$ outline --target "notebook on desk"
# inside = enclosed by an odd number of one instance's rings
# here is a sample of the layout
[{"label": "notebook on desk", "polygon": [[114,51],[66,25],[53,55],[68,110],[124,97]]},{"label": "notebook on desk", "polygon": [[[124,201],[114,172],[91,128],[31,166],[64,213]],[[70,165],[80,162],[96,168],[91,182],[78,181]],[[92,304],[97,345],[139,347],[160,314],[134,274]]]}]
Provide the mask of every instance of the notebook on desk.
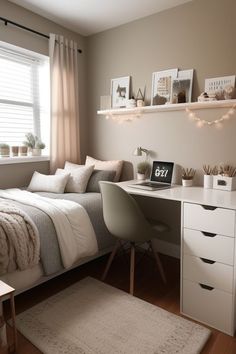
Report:
[{"label": "notebook on desk", "polygon": [[172,179],[174,164],[173,162],[155,161],[153,161],[153,164],[150,179],[149,181],[145,181],[132,184],[129,185],[129,187],[137,188],[147,190],[157,190],[170,188]]}]

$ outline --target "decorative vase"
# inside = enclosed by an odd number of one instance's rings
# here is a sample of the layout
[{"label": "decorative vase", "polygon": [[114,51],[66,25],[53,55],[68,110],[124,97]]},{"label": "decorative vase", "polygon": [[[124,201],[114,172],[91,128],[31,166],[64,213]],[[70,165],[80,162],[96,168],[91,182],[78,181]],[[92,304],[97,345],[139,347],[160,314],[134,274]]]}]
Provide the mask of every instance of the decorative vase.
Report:
[{"label": "decorative vase", "polygon": [[140,180],[145,180],[145,174],[139,173],[137,173],[137,179]]},{"label": "decorative vase", "polygon": [[204,188],[208,189],[212,189],[213,187],[213,175],[204,175]]},{"label": "decorative vase", "polygon": [[185,187],[191,187],[193,184],[193,179],[182,179],[182,185]]}]

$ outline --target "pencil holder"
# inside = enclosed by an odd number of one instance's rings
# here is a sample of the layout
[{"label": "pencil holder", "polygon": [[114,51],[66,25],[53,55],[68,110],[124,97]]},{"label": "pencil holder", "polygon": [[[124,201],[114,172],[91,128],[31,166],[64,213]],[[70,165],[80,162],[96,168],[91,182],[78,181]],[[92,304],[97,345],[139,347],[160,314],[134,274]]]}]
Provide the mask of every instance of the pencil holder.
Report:
[{"label": "pencil holder", "polygon": [[211,175],[204,175],[204,188],[208,189],[212,189],[213,187],[213,176]]}]

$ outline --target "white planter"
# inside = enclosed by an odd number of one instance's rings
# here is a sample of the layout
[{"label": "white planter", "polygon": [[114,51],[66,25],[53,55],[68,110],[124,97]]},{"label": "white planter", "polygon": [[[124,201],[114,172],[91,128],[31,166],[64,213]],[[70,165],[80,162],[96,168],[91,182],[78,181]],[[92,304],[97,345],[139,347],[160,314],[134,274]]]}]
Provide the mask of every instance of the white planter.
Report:
[{"label": "white planter", "polygon": [[191,187],[193,184],[193,179],[182,179],[182,185],[185,187]]},{"label": "white planter", "polygon": [[33,149],[32,150],[32,156],[41,156],[42,150],[40,149],[35,148]]},{"label": "white planter", "polygon": [[211,175],[204,175],[204,188],[208,189],[212,189],[213,187],[213,176]]},{"label": "white planter", "polygon": [[145,180],[145,174],[137,173],[137,179],[140,180]]}]

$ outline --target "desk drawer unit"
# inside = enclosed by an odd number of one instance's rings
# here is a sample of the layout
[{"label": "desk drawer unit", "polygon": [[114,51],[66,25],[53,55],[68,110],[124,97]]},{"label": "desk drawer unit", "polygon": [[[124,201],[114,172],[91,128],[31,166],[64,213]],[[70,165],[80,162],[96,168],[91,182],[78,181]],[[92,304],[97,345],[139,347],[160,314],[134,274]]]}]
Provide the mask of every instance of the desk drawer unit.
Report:
[{"label": "desk drawer unit", "polygon": [[191,256],[185,254],[183,258],[183,278],[190,280],[194,282],[202,284],[206,284],[209,286],[231,293],[233,292],[233,267],[228,265],[216,262],[202,258]]},{"label": "desk drawer unit", "polygon": [[230,335],[234,335],[234,295],[235,239],[235,211],[230,209],[217,208],[188,203],[183,203],[183,210],[182,247],[182,312],[186,315],[218,329]]},{"label": "desk drawer unit", "polygon": [[235,231],[235,212],[234,210],[219,208],[212,208],[212,207],[195,204],[188,203],[184,203],[184,227],[192,229],[214,233],[222,235],[234,237]]},{"label": "desk drawer unit", "polygon": [[201,231],[184,228],[183,235],[183,245],[185,254],[193,255],[204,258],[223,263],[231,265],[235,264],[234,263],[234,238],[220,235],[202,232]]},{"label": "desk drawer unit", "polygon": [[184,279],[183,282],[183,296],[184,300],[183,305],[183,313],[184,313],[193,318],[218,329],[229,334],[233,335],[232,330],[233,304],[233,295],[224,291],[216,289],[207,288],[203,285]]}]

